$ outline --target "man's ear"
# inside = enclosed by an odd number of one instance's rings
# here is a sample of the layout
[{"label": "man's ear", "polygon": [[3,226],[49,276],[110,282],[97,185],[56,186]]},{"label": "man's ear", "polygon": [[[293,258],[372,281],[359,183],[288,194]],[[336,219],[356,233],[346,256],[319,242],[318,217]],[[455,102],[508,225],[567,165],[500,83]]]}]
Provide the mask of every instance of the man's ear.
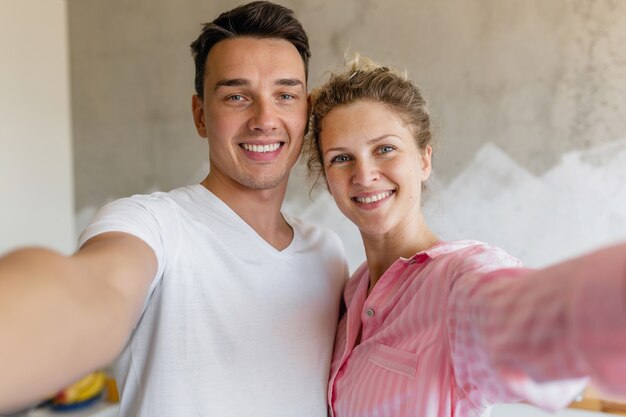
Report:
[{"label": "man's ear", "polygon": [[196,94],[192,95],[192,112],[195,125],[197,131],[200,137],[207,138],[207,133],[205,119],[205,115],[203,105],[203,99]]},{"label": "man's ear", "polygon": [[311,94],[307,94],[307,113],[306,123],[304,131],[305,136],[308,133],[309,129],[312,107],[312,99]]}]

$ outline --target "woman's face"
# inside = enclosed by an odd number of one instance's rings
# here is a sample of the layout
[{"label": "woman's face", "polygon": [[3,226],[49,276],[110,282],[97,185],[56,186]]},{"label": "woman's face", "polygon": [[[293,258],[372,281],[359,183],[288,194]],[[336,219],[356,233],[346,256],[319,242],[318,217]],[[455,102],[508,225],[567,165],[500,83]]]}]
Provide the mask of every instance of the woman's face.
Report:
[{"label": "woman's face", "polygon": [[379,235],[401,231],[420,216],[421,184],[427,180],[431,171],[431,148],[419,149],[411,131],[403,122],[398,113],[377,101],[361,100],[352,104],[338,107],[329,112],[322,121],[320,139],[323,163],[329,190],[342,213],[358,226],[364,235]]}]

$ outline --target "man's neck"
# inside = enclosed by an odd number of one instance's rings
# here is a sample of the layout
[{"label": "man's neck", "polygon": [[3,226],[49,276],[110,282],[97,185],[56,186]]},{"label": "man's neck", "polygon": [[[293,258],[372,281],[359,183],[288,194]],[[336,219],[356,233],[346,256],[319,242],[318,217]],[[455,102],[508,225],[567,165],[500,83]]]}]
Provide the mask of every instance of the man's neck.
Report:
[{"label": "man's neck", "polygon": [[228,206],[263,238],[269,244],[278,250],[282,250],[290,244],[293,238],[293,231],[291,227],[285,220],[280,212],[287,188],[287,181],[271,189],[251,189],[230,181],[218,181],[208,176],[201,184],[215,195]]}]

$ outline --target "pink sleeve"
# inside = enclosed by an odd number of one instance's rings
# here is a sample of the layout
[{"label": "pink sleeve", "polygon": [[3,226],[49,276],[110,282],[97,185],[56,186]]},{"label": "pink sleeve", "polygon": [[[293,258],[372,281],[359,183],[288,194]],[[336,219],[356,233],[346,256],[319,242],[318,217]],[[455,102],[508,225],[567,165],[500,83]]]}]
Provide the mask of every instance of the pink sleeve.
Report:
[{"label": "pink sleeve", "polygon": [[484,407],[496,403],[524,400],[544,408],[553,410],[566,406],[585,386],[585,377],[591,376],[599,386],[616,393],[626,394],[626,244],[611,247],[540,270],[502,269],[484,273],[479,265],[473,265],[471,260],[464,262],[450,294],[448,313],[448,325],[455,376],[458,385],[473,404]]}]

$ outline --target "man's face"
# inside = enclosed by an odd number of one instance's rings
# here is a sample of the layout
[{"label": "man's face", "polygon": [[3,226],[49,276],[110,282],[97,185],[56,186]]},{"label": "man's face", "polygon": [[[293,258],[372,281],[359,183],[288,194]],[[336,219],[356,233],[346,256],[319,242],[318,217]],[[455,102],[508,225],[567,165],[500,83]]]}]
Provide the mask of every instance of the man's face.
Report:
[{"label": "man's face", "polygon": [[307,117],[307,99],[304,64],[296,48],[289,42],[277,39],[236,38],[221,41],[214,46],[208,55],[204,83],[204,100],[194,95],[193,104],[194,118],[199,135],[209,140],[211,170],[208,181],[217,181],[252,189],[270,189],[286,183],[289,172],[300,154]]}]

